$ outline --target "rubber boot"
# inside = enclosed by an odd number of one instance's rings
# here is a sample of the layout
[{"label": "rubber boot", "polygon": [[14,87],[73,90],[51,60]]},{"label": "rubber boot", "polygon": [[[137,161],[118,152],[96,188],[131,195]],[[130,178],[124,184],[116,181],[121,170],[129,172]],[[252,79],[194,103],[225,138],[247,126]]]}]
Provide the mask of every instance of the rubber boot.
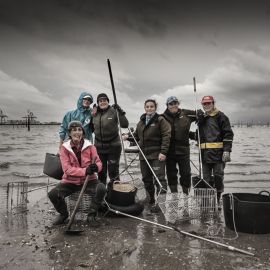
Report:
[{"label": "rubber boot", "polygon": [[221,205],[220,200],[221,196],[221,192],[217,192],[217,199],[218,207],[218,211],[221,211]]},{"label": "rubber boot", "polygon": [[187,195],[189,194],[189,188],[182,186],[183,193]]},{"label": "rubber boot", "polygon": [[87,220],[87,224],[88,222],[89,226],[94,227],[95,227],[95,228],[100,226],[100,225],[96,219],[97,212],[91,212],[93,213],[88,213]]},{"label": "rubber boot", "polygon": [[149,205],[151,205],[155,204],[155,190],[154,189],[152,190],[147,190],[148,193],[150,197]]},{"label": "rubber boot", "polygon": [[57,216],[56,216],[52,222],[53,225],[58,225],[63,224],[65,220],[69,217],[69,213],[67,212],[63,212],[65,213],[61,213]]},{"label": "rubber boot", "polygon": [[171,192],[172,193],[177,193],[178,191],[177,185],[169,185]]}]

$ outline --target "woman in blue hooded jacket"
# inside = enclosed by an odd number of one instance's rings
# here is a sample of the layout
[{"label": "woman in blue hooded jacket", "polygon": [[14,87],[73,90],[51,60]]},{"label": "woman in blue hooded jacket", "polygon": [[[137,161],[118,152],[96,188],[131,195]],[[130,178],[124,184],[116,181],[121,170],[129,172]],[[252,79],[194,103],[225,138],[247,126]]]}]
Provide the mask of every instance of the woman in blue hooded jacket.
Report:
[{"label": "woman in blue hooded jacket", "polygon": [[60,138],[59,149],[57,154],[59,155],[61,150],[62,145],[64,140],[68,138],[68,134],[67,130],[68,128],[68,124],[72,121],[77,120],[81,122],[83,126],[85,133],[84,137],[92,141],[93,143],[92,132],[90,128],[91,116],[95,115],[97,110],[94,108],[95,109],[90,108],[90,104],[94,103],[93,102],[93,98],[92,95],[86,92],[83,92],[80,96],[77,103],[77,109],[68,111],[64,116],[62,122],[59,132]]}]

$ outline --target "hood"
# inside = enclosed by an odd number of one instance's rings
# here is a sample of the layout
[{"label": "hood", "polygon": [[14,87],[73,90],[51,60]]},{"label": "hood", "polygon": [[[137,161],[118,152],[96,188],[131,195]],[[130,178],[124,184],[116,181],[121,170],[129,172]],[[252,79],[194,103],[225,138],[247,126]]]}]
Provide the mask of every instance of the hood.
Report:
[{"label": "hood", "polygon": [[[83,112],[85,109],[82,104],[83,100],[83,97],[87,95],[91,96],[91,97],[93,101],[93,97],[90,93],[86,92],[83,92],[80,96],[77,103],[77,108],[81,111]],[[87,108],[90,109],[90,106]]]}]

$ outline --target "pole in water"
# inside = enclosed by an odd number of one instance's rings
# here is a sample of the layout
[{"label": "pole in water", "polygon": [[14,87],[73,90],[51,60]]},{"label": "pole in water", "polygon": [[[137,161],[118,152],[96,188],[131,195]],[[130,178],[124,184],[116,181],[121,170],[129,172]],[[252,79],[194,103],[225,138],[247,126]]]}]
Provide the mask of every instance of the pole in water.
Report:
[{"label": "pole in water", "polygon": [[30,131],[30,118],[29,114],[30,110],[28,110],[28,131]]}]

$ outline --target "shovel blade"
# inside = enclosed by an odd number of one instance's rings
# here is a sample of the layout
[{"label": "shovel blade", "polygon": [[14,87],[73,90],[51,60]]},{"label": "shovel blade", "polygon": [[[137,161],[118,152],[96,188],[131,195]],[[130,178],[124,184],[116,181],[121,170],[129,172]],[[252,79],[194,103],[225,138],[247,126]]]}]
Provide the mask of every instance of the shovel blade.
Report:
[{"label": "shovel blade", "polygon": [[86,230],[67,230],[65,233],[65,234],[70,235],[77,235],[85,231]]}]

